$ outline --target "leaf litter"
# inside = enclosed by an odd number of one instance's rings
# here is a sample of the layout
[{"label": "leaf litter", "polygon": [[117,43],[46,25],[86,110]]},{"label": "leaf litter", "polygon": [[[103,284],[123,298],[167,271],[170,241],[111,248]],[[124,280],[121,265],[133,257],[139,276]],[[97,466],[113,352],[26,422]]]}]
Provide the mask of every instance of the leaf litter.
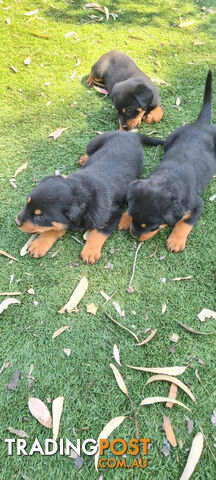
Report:
[{"label": "leaf litter", "polygon": [[31,413],[38,422],[47,428],[52,428],[52,420],[51,416],[47,407],[40,399],[34,397],[30,397],[28,401],[28,407]]},{"label": "leaf litter", "polygon": [[57,312],[62,314],[66,311],[69,313],[75,311],[77,306],[85,294],[88,288],[88,281],[86,277],[82,277],[80,281],[72,294],[69,300],[69,301]]},{"label": "leaf litter", "polygon": [[12,375],[10,379],[8,384],[6,386],[6,391],[11,390],[15,390],[17,387],[19,380],[20,370],[15,370]]},{"label": "leaf litter", "polygon": [[14,298],[6,298],[8,299],[4,299],[0,304],[0,314],[4,312],[4,310],[6,310],[10,305],[15,304],[20,304],[22,303],[18,300]]}]

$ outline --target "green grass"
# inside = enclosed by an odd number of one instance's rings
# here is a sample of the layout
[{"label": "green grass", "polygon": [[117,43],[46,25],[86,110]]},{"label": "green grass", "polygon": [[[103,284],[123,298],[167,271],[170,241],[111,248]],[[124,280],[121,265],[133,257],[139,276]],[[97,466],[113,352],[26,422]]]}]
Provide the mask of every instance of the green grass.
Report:
[{"label": "green grass", "polygon": [[[102,15],[99,11],[83,9],[85,2],[52,1],[1,2],[1,62],[0,73],[1,127],[0,150],[1,154],[0,195],[1,248],[20,259],[12,264],[4,257],[0,257],[0,291],[22,291],[21,306],[11,306],[1,316],[1,363],[11,361],[10,365],[1,375],[1,439],[12,437],[6,427],[22,428],[30,435],[30,443],[37,437],[42,443],[50,433],[28,414],[27,400],[30,395],[44,400],[64,395],[65,401],[59,436],[75,442],[76,438],[96,438],[104,426],[112,417],[132,414],[128,400],[118,388],[109,365],[114,342],[120,347],[122,363],[146,366],[170,366],[191,364],[181,378],[190,386],[198,401],[197,408],[183,392],[178,391],[178,399],[191,407],[191,414],[176,406],[168,412],[163,404],[141,408],[139,420],[140,437],[150,437],[152,444],[149,467],[144,471],[105,470],[103,478],[128,479],[178,479],[186,461],[193,437],[201,425],[212,450],[214,430],[209,418],[215,405],[215,336],[195,336],[181,329],[177,320],[206,332],[215,329],[215,321],[209,319],[201,327],[197,315],[203,307],[215,310],[214,282],[215,238],[215,204],[207,200],[216,190],[215,178],[204,194],[205,211],[189,236],[186,249],[181,255],[168,254],[164,246],[167,234],[165,230],[141,247],[138,257],[132,295],[126,291],[131,273],[136,243],[128,233],[116,232],[106,242],[100,262],[91,267],[84,266],[79,258],[81,246],[67,234],[41,261],[19,256],[19,251],[28,237],[17,230],[14,221],[15,215],[24,204],[26,196],[43,176],[59,169],[63,174],[76,170],[78,157],[84,154],[86,145],[96,132],[117,129],[117,121],[111,100],[86,87],[84,78],[100,55],[113,48],[129,54],[149,76],[167,81],[169,86],[159,86],[164,113],[162,122],[154,126],[142,125],[138,131],[147,133],[154,130],[162,137],[184,122],[194,121],[200,109],[206,74],[209,67],[213,70],[213,121],[215,121],[216,90],[215,71],[216,45],[215,26],[216,14],[206,14],[200,7],[212,7],[214,2],[165,0],[104,2],[110,11],[118,14],[117,20],[97,21]],[[97,478],[92,457],[84,456],[84,467],[78,472],[71,460],[60,456],[42,457],[7,456],[4,440],[0,455],[0,479],[5,480],[26,478],[30,479],[87,480]],[[149,327],[159,329],[156,337],[146,346],[135,348],[132,337],[110,322],[100,307],[96,316],[87,315],[85,304],[92,302],[101,307],[103,303],[99,290],[112,294],[116,291],[115,298],[127,314],[121,321],[127,327],[136,326],[136,332]],[[79,313],[61,316],[56,312],[64,305],[83,274],[89,279],[89,288],[79,307]],[[149,375],[122,367],[121,371],[135,404],[139,406],[144,385]],[[165,458],[161,452],[164,436],[161,426],[164,413],[169,416],[178,441],[183,442]],[[193,479],[214,479],[213,458],[206,446]],[[155,148],[146,148],[144,175],[150,172],[162,158],[162,148],[155,154]],[[168,395],[169,383],[159,382],[145,387],[145,396]],[[135,436],[134,425],[127,419],[111,437],[131,438]],[[4,387],[15,369],[21,369],[20,380],[17,389],[6,393]],[[17,190],[12,189],[9,181],[18,167],[28,160],[28,168],[16,178]],[[27,374],[33,362],[35,382],[31,390],[27,390]],[[175,352],[171,354],[169,335],[175,332],[180,336]],[[56,142],[47,136],[59,127],[68,128]],[[69,324],[71,328],[53,341],[51,334],[60,327]],[[185,414],[194,420],[194,432],[189,436],[186,429]],[[184,282],[172,282],[173,277],[192,275],[192,279]],[[195,23],[187,29],[179,29],[178,23],[191,20]],[[24,13],[37,8],[39,18],[25,17]],[[106,307],[109,314],[120,320],[110,303]],[[76,32],[78,39],[63,36],[70,31]],[[34,298],[26,292],[31,285],[36,291]],[[63,351],[65,347],[71,347],[71,355],[68,359]],[[154,250],[159,241],[157,255],[145,260]],[[162,303],[167,303],[167,312],[161,316]],[[195,373],[197,368],[203,384],[198,383]],[[197,355],[205,362],[205,367],[197,363]],[[113,263],[113,270],[104,269],[108,262]],[[23,62],[28,56],[32,60],[28,67]],[[80,266],[69,268],[72,261],[77,261]],[[179,107],[175,105],[177,96],[182,100]],[[60,253],[54,258],[50,257],[58,248]],[[11,287],[9,283],[11,274],[15,276]],[[10,69],[10,64],[17,68],[17,74]],[[23,419],[27,414],[30,418],[28,424]],[[75,69],[77,77],[69,79]],[[139,37],[144,40],[132,39],[130,35]],[[78,432],[83,426],[89,430]],[[11,24],[4,23],[9,16]],[[77,57],[81,64],[75,67]],[[49,36],[39,37],[31,33]],[[40,304],[35,308],[33,300]],[[11,5],[11,10],[2,9]]]}]

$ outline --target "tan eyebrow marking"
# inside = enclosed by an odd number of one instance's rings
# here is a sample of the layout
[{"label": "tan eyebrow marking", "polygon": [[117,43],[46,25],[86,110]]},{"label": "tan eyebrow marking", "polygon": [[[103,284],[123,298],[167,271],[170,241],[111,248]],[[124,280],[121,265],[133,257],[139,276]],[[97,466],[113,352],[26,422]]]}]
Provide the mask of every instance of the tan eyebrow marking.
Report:
[{"label": "tan eyebrow marking", "polygon": [[141,228],[145,228],[146,226],[146,224],[141,224]]},{"label": "tan eyebrow marking", "polygon": [[30,195],[27,199],[27,200],[28,205],[31,201],[31,197]]},{"label": "tan eyebrow marking", "polygon": [[125,113],[126,111],[126,109],[124,108],[122,108],[122,112]]},{"label": "tan eyebrow marking", "polygon": [[40,215],[41,214],[41,210],[40,209],[36,209],[34,213],[36,215]]}]

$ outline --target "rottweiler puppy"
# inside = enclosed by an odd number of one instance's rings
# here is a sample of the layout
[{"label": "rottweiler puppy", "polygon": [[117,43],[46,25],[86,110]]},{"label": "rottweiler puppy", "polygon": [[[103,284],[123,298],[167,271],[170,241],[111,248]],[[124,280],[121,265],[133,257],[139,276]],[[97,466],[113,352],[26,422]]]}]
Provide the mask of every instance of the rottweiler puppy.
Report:
[{"label": "rottweiler puppy", "polygon": [[31,244],[28,251],[29,255],[35,258],[43,257],[58,238],[62,236],[70,229],[75,231],[90,230],[87,241],[81,252],[81,257],[86,264],[93,264],[100,258],[102,246],[110,234],[116,229],[123,211],[129,183],[139,177],[142,171],[143,163],[143,144],[155,145],[164,144],[162,140],[142,135],[120,131],[104,133],[96,137],[88,144],[85,158],[81,160],[84,165],[82,169],[66,177],[60,176],[48,176],[42,179],[28,196],[26,205],[16,218],[16,223],[20,230],[27,233],[39,233],[39,235]]},{"label": "rottweiler puppy", "polygon": [[118,116],[120,129],[130,130],[136,127],[143,121],[149,124],[155,123],[160,121],[163,115],[160,103],[160,99],[158,91],[152,82],[150,78],[139,69],[131,58],[125,54],[112,50],[101,56],[97,62],[92,66],[90,74],[87,80],[87,85],[92,86],[95,84],[103,85],[107,88],[108,92],[114,103]]},{"label": "rottweiler puppy", "polygon": [[169,135],[164,144],[164,159],[146,179],[132,181],[128,191],[128,211],[124,215],[124,221],[119,224],[119,229],[125,229],[130,227],[131,234],[140,241],[144,241],[150,238],[167,225],[174,227],[166,242],[166,247],[169,252],[179,252],[185,249],[187,237],[196,221],[202,213],[203,203],[200,196],[210,181],[212,176],[216,170],[216,126],[211,125],[212,74],[209,70],[206,81],[203,105],[200,114],[195,122],[179,128]]}]

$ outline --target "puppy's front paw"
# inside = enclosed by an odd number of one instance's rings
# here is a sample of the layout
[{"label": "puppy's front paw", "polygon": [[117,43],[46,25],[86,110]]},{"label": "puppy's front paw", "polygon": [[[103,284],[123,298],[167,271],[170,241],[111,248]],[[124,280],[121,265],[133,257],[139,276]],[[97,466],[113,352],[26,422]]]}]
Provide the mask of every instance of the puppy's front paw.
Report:
[{"label": "puppy's front paw", "polygon": [[149,114],[143,117],[143,121],[148,124],[153,124],[159,122],[162,118],[163,114],[162,110],[160,106],[158,106],[150,112],[149,113]]},{"label": "puppy's front paw", "polygon": [[176,235],[171,233],[171,234],[166,241],[166,247],[169,252],[177,253],[184,250],[185,248],[186,243],[186,239],[180,236],[176,236]]},{"label": "puppy's front paw", "polygon": [[88,159],[88,155],[87,154],[83,156],[79,159],[78,164],[80,167],[84,165],[87,161]]},{"label": "puppy's front paw", "polygon": [[34,240],[30,245],[28,249],[28,253],[31,257],[36,258],[40,258],[44,256],[48,251],[50,247],[43,239],[40,239],[40,236]]},{"label": "puppy's front paw", "polygon": [[89,245],[86,243],[81,252],[80,256],[85,264],[93,264],[99,260],[101,256],[101,250],[96,248],[98,247],[96,246]]},{"label": "puppy's front paw", "polygon": [[132,221],[132,217],[128,215],[128,213],[127,211],[123,213],[120,219],[117,229],[120,230],[128,230],[130,227],[130,225]]}]

